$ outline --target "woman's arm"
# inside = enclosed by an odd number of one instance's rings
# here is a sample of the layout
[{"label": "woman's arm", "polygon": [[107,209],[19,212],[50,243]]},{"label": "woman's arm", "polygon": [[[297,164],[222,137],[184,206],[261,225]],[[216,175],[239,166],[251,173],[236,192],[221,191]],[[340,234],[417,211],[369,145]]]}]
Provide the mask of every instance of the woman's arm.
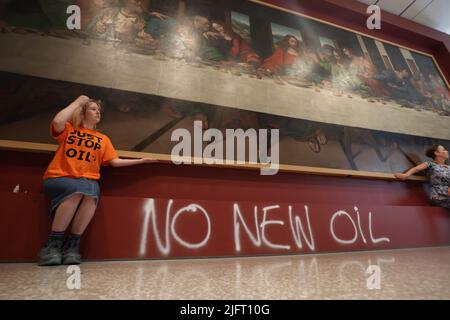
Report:
[{"label": "woman's arm", "polygon": [[89,97],[83,95],[79,97],[73,102],[68,106],[57,113],[52,122],[54,127],[56,131],[56,133],[59,133],[63,131],[65,127],[66,122],[70,120],[72,117],[74,111],[85,104],[89,101]]},{"label": "woman's arm", "polygon": [[396,178],[401,180],[405,180],[410,176],[414,174],[423,170],[427,169],[428,167],[427,163],[423,163],[419,165],[410,169],[405,173],[396,173],[394,174]]},{"label": "woman's arm", "polygon": [[137,159],[125,159],[115,158],[117,159],[110,160],[109,163],[112,167],[121,167],[132,166],[141,164],[156,163],[159,161],[154,159],[149,158]]}]

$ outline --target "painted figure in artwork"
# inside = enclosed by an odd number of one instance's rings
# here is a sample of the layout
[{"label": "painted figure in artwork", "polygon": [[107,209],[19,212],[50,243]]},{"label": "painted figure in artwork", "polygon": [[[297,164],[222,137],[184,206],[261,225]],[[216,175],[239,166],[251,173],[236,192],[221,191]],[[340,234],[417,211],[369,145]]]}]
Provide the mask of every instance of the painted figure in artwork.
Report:
[{"label": "painted figure in artwork", "polygon": [[294,36],[290,35],[286,35],[280,42],[272,55],[263,61],[261,68],[264,73],[268,75],[283,75],[286,69],[294,65],[299,57],[299,43],[298,39]]}]

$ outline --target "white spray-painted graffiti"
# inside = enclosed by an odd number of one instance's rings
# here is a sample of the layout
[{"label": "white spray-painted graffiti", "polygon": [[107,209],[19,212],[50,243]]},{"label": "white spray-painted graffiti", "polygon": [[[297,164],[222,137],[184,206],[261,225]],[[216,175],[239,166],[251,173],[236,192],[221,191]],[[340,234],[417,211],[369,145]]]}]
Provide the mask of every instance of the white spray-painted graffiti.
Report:
[{"label": "white spray-painted graffiti", "polygon": [[[209,240],[211,235],[211,220],[206,210],[199,205],[193,204],[180,208],[173,216],[172,220],[170,220],[170,214],[173,202],[173,200],[169,200],[166,211],[165,236],[165,244],[162,243],[156,223],[156,212],[154,199],[149,199],[145,206],[145,212],[143,228],[141,235],[140,247],[139,252],[140,256],[145,256],[147,251],[148,226],[151,219],[154,234],[158,250],[164,255],[168,255],[170,253],[171,245],[169,234],[169,224],[170,226],[170,233],[175,240],[181,245],[189,249],[195,249],[203,247]],[[202,241],[198,243],[190,243],[182,239],[177,233],[175,228],[178,217],[182,214],[187,212],[196,213],[201,212],[207,220],[207,231],[206,235]]]},{"label": "white spray-painted graffiti", "polygon": [[[356,242],[358,238],[358,235],[360,235],[364,243],[367,244],[367,242],[364,236],[361,226],[360,218],[360,214],[358,208],[354,207],[357,216],[358,230],[357,229],[354,221],[350,214],[342,210],[338,210],[338,211],[334,213],[330,221],[330,230],[334,240],[341,244],[352,244]],[[336,236],[335,231],[335,218],[340,217],[338,216],[343,216],[347,217],[352,224],[354,229],[354,237],[350,240],[345,240]],[[371,242],[374,244],[381,242],[390,242],[390,239],[386,237],[376,238],[373,237],[372,224],[372,212],[369,212],[369,233]],[[359,234],[358,232],[359,229]]]},{"label": "white spray-painted graffiti", "polygon": [[[300,251],[306,248],[311,252],[316,252],[316,239],[314,235],[310,217],[310,209],[307,205],[303,206],[303,212],[294,213],[293,206],[287,205],[289,229],[285,226],[285,221],[278,219],[270,219],[269,215],[281,217],[280,205],[261,206],[253,205],[253,220],[250,215],[243,214],[243,210],[238,203],[233,203],[229,217],[233,219],[232,228],[234,243],[234,252],[239,253],[242,249],[242,241],[244,236],[248,239],[252,246],[258,248],[265,248],[282,251],[292,251],[293,247]],[[147,253],[148,246],[155,242],[158,251],[165,256],[170,255],[172,239],[181,246],[191,250],[199,249],[204,247],[211,241],[213,220],[205,208],[198,204],[193,203],[182,207],[177,210],[173,210],[174,200],[167,201],[164,227],[159,229],[158,216],[155,204],[155,199],[148,199],[143,207],[144,215],[139,248],[139,256],[144,257]],[[329,231],[333,240],[342,246],[355,244],[360,239],[365,246],[385,242],[390,243],[390,237],[374,237],[372,222],[372,212],[368,211],[368,223],[366,235],[361,222],[361,215],[359,208],[355,206],[353,214],[341,209],[334,212],[329,221]],[[187,213],[191,213],[193,218],[206,220],[206,230],[199,230],[198,234],[205,234],[201,241],[195,242],[190,242],[177,232],[177,222],[180,216]],[[270,226],[277,226],[291,231],[291,243],[276,243],[270,239]],[[345,238],[337,233],[338,227],[349,223],[353,230],[352,237]],[[149,239],[149,230],[151,224],[154,240]],[[369,237],[365,238],[368,232]]]}]

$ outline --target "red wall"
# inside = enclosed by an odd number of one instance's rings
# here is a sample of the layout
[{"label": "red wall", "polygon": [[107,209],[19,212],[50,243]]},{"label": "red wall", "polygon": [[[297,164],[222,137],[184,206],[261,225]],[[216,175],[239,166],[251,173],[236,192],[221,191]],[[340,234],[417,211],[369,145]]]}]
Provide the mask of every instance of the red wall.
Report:
[{"label": "red wall", "polygon": [[[86,259],[125,259],[193,257],[330,252],[445,245],[450,245],[450,215],[447,210],[429,206],[422,183],[416,182],[381,181],[340,177],[312,176],[303,174],[281,173],[275,176],[260,176],[258,171],[188,166],[177,166],[170,164],[154,164],[125,168],[105,168],[102,173],[101,185],[102,195],[97,212],[83,239],[82,253]],[[42,192],[41,178],[52,154],[0,151],[0,168],[2,177],[0,184],[0,260],[17,261],[34,260],[49,231],[50,221],[48,215],[49,201]],[[193,203],[201,205],[206,211],[211,220],[211,236],[201,248],[189,248],[176,241],[171,230],[167,233],[165,228],[167,221],[173,221],[176,210]],[[239,238],[242,242],[242,250],[237,252],[233,204],[239,204],[243,218],[254,235],[258,228],[262,239],[264,215],[261,209],[266,206],[280,205],[279,209],[272,210],[266,219],[270,224],[265,229],[265,236],[268,242],[290,246],[290,250],[273,248],[264,241],[256,246],[241,226]],[[192,243],[202,242],[207,231],[205,217],[182,212],[175,226],[176,231],[185,242]],[[293,209],[293,214],[300,217],[307,233],[306,215],[304,205],[307,205],[315,241],[315,250],[309,249],[303,239],[303,248],[297,248],[287,209],[290,204]],[[340,210],[345,210],[352,218],[337,216],[335,230],[339,238],[350,240],[355,233],[352,221],[358,226],[356,240],[348,244],[343,244],[333,239],[330,226],[333,215]],[[146,207],[150,198],[155,199],[156,233],[151,219],[145,220],[145,216],[150,214]],[[157,248],[156,235],[165,244],[167,235],[172,249],[166,254]],[[165,209],[170,199],[175,200],[167,218]],[[371,242],[370,231],[374,238],[387,237],[389,241]],[[16,184],[20,184],[20,193],[11,193]],[[146,248],[145,254],[139,253],[143,240]],[[258,206],[257,223],[254,214],[254,206]],[[369,212],[373,213],[372,228],[369,220]],[[273,224],[273,220],[283,221],[283,225]],[[147,226],[147,236],[143,231]]]},{"label": "red wall", "polygon": [[[102,169],[101,187],[102,195],[109,196],[128,197],[187,199],[243,201],[308,202],[327,204],[366,204],[394,206],[428,206],[429,202],[424,192],[424,184],[417,182],[404,182],[320,176],[290,173],[279,173],[274,176],[261,176],[258,170],[226,169],[188,165],[177,166],[170,164],[153,164],[132,167],[118,168],[106,167]],[[0,151],[0,171],[1,175],[0,190],[4,192],[12,191],[15,185],[20,184],[21,190],[30,193],[42,193],[42,176],[52,157],[52,154],[6,151]]]},{"label": "red wall", "polygon": [[[321,204],[315,201],[299,202],[293,199],[289,202],[260,200],[250,201],[230,201],[200,200],[197,194],[194,199],[149,199],[137,197],[102,197],[94,219],[83,237],[81,251],[85,259],[141,259],[195,257],[209,257],[315,253],[450,245],[450,215],[442,208],[425,206],[381,206],[373,204],[359,204],[358,200],[351,205],[337,204]],[[0,192],[1,213],[0,218],[0,260],[34,260],[41,244],[45,241],[49,229],[48,202],[41,194],[26,194],[7,192]]]}]

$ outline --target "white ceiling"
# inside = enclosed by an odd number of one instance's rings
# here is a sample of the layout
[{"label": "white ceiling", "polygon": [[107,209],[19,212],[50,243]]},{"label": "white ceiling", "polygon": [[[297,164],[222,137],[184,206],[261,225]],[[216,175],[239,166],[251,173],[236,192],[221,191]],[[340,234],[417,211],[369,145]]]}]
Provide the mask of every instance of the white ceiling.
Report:
[{"label": "white ceiling", "polygon": [[383,10],[403,17],[445,33],[450,34],[450,0],[356,0],[369,5],[374,4],[378,5]]}]

